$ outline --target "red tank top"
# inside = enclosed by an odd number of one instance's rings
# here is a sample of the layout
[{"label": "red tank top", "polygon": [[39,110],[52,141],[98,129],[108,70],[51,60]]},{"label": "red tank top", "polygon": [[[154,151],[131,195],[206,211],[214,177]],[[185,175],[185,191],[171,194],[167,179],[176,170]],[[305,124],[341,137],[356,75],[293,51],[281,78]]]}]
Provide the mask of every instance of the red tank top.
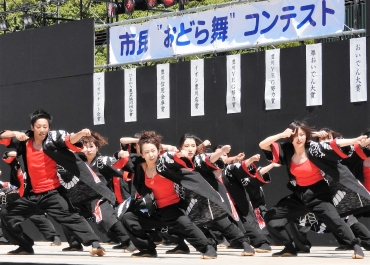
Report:
[{"label": "red tank top", "polygon": [[365,188],[369,191],[370,191],[370,168],[368,167],[364,167],[363,165],[363,171],[364,179],[363,184]]},{"label": "red tank top", "polygon": [[59,179],[57,175],[56,162],[46,155],[43,150],[36,150],[33,146],[33,137],[27,143],[26,147],[27,157],[26,156],[27,162],[27,166],[29,175],[34,193],[40,193],[55,189],[61,185]]},{"label": "red tank top", "polygon": [[153,191],[154,197],[155,197],[158,208],[163,208],[170,205],[177,203],[181,200],[180,199],[174,188],[174,182],[166,178],[161,177],[158,173],[152,178],[148,178],[148,177],[145,172],[145,185]]},{"label": "red tank top", "polygon": [[297,184],[300,186],[309,186],[314,184],[318,182],[319,181],[323,180],[323,178],[321,174],[320,169],[316,166],[308,159],[306,161],[300,164],[296,164],[292,161],[290,165],[290,172],[295,176]]}]

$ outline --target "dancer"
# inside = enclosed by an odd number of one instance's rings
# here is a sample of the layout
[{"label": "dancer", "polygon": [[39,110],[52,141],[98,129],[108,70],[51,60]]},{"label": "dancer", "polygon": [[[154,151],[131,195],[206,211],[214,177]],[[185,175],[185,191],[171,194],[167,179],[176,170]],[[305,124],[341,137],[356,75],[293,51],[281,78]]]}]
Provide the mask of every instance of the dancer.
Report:
[{"label": "dancer", "polygon": [[217,254],[212,242],[206,238],[199,228],[194,225],[185,214],[185,212],[182,208],[180,199],[175,190],[173,182],[157,173],[156,168],[161,142],[161,137],[154,132],[143,132],[140,137],[138,143],[140,151],[144,161],[136,166],[136,172],[133,180],[135,187],[141,198],[148,198],[148,195],[152,196],[152,203],[155,199],[155,204],[150,207],[148,200],[145,200],[146,205],[142,205],[147,209],[142,211],[136,208],[131,212],[126,212],[123,217],[123,223],[131,239],[140,252],[132,254],[133,258],[144,257],[157,257],[156,246],[149,236],[144,232],[146,230],[168,226],[175,229],[193,246],[202,253],[201,259],[213,259],[217,258]]},{"label": "dancer", "polygon": [[64,131],[50,131],[50,127],[52,120],[51,114],[43,110],[37,110],[31,114],[31,131],[25,133],[16,131],[4,131],[0,132],[1,143],[5,144],[9,148],[15,148],[18,154],[22,155],[24,166],[24,171],[27,175],[26,181],[27,185],[24,191],[24,196],[3,208],[1,214],[1,221],[4,234],[9,240],[12,243],[20,246],[15,250],[8,252],[9,255],[29,255],[34,254],[33,246],[34,242],[23,230],[20,224],[27,218],[40,211],[45,212],[62,225],[73,231],[74,235],[85,245],[93,245],[90,254],[101,256],[105,255],[105,250],[99,245],[99,239],[83,217],[73,211],[63,191],[57,175],[56,162],[62,164],[77,175],[81,175],[86,172],[82,171],[83,165],[78,162],[76,156],[67,149],[80,150],[74,144],[78,142],[82,137],[90,135],[90,130],[84,129],[77,133],[73,134],[68,134]]},{"label": "dancer", "polygon": [[[276,163],[271,163],[267,166],[258,168],[253,163],[260,160],[260,155],[257,154],[247,159],[238,162],[230,163],[226,166],[222,173],[222,180],[231,196],[233,202],[245,229],[245,233],[249,238],[252,246],[254,246],[256,252],[270,252],[271,250],[270,244],[266,237],[262,233],[260,226],[264,226],[263,218],[258,207],[265,206],[264,195],[261,187],[263,184],[270,183],[271,179],[268,172],[273,168],[280,165]],[[231,161],[225,152],[221,157],[225,163]],[[237,160],[241,159],[241,154],[238,154]],[[222,146],[218,146],[219,147],[214,149],[217,150]]]},{"label": "dancer", "polygon": [[[197,136],[186,134],[180,138],[179,150],[181,151],[181,155],[190,160],[194,165],[194,169],[216,190],[220,192],[226,202],[229,202],[235,220],[240,218],[231,202],[227,191],[220,178],[224,164],[220,157],[224,152],[228,153],[230,151],[231,147],[227,145],[221,147],[221,148],[210,154],[205,154],[205,146],[211,145],[208,140],[202,142]],[[243,249],[242,256],[253,256],[255,253],[254,249],[248,244],[249,239],[244,233],[244,229],[242,225],[239,227],[229,220],[224,211],[219,211],[217,205],[212,206],[207,199],[205,200],[197,194],[191,194],[187,200],[191,208],[188,207],[189,215],[191,219],[197,222],[198,226],[202,225],[203,231],[206,235],[208,231],[204,231],[204,225],[206,225],[207,229],[220,231],[222,234],[230,243],[234,248]],[[170,252],[186,251],[186,245],[181,243]],[[213,217],[213,220],[207,220],[207,215],[210,211]],[[193,218],[190,216],[196,216]]]},{"label": "dancer", "polygon": [[[347,224],[341,219],[332,202],[332,198],[328,186],[321,173],[322,171],[334,178],[347,175],[352,178],[350,171],[338,163],[340,150],[339,147],[358,143],[365,144],[366,135],[351,139],[337,139],[331,142],[330,145],[310,141],[312,129],[304,122],[298,121],[293,121],[284,132],[268,137],[258,145],[264,150],[268,160],[281,163],[287,167],[289,176],[295,185],[295,193],[281,200],[265,214],[265,219],[270,235],[284,244],[285,248],[281,251],[273,254],[272,257],[287,257],[298,256],[288,232],[285,229],[285,225],[308,212],[312,212],[328,226],[333,233],[344,240],[348,241],[353,246],[354,252],[351,258],[360,259],[364,258],[364,254],[359,244],[360,240],[355,237]],[[275,141],[286,138],[289,140],[285,143],[281,144]]]},{"label": "dancer", "polygon": [[[122,179],[122,171],[115,170],[124,167],[128,160],[128,152],[122,151],[118,152],[117,156],[119,160],[118,161],[113,157],[103,156],[98,152],[102,147],[108,143],[104,137],[95,132],[91,132],[90,136],[84,136],[82,139],[84,146],[83,153],[78,154],[90,167],[96,174],[102,182],[106,183],[115,194],[118,200],[126,200],[131,194],[121,194],[120,180]],[[81,183],[79,184],[85,187],[83,191],[80,186],[80,192],[89,196],[82,199],[80,196],[80,202],[73,203],[74,207],[83,216],[88,218],[92,216],[98,227],[98,229],[104,233],[112,233],[118,238],[120,243],[118,246],[114,246],[113,249],[123,249],[123,252],[132,252],[136,250],[120,221],[118,221],[116,213],[112,205],[104,198],[89,187]],[[72,240],[68,240],[73,248],[82,248],[82,245],[77,246],[73,245]],[[68,239],[74,235],[65,230]]]},{"label": "dancer", "polygon": [[[10,178],[14,185],[10,184],[10,182],[4,182],[0,181],[0,186],[4,191],[5,200],[1,200],[4,206],[11,203],[20,198],[20,191],[19,186],[23,186],[21,187],[24,188],[24,184],[20,184],[19,179],[23,180],[23,175],[18,161],[16,158],[16,151],[9,151],[5,152],[2,158],[5,163],[9,164],[11,171]],[[61,244],[60,234],[56,230],[54,226],[51,222],[47,217],[45,213],[40,213],[32,215],[28,218],[36,227],[41,233],[45,239],[51,242],[50,246],[60,246]],[[19,178],[14,178],[12,175],[14,172]],[[23,188],[21,193],[23,197]]]}]

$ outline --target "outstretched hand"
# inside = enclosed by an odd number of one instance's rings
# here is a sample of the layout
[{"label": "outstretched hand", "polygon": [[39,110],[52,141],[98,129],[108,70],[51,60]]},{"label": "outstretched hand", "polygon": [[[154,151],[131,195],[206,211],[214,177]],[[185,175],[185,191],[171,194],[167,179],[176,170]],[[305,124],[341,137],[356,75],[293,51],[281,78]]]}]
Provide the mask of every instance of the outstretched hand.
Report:
[{"label": "outstretched hand", "polygon": [[257,155],[254,155],[249,158],[251,162],[255,162],[260,160],[260,154],[255,154]]},{"label": "outstretched hand", "polygon": [[227,153],[229,153],[231,149],[231,146],[229,145],[225,145],[221,147],[221,151]]},{"label": "outstretched hand", "polygon": [[29,139],[29,138],[26,134],[22,132],[16,132],[18,131],[14,132],[14,134],[15,138],[19,140],[20,141],[25,141]]},{"label": "outstretched hand", "polygon": [[296,133],[296,130],[293,131],[292,129],[288,128],[286,130],[281,133],[281,137],[284,138],[288,138]]},{"label": "outstretched hand", "polygon": [[120,158],[130,157],[128,156],[130,155],[128,151],[120,150],[122,151],[119,151],[117,156]]},{"label": "outstretched hand", "polygon": [[90,129],[84,128],[86,129],[83,129],[79,132],[77,133],[82,136],[80,137],[85,136],[91,136],[91,132]]}]

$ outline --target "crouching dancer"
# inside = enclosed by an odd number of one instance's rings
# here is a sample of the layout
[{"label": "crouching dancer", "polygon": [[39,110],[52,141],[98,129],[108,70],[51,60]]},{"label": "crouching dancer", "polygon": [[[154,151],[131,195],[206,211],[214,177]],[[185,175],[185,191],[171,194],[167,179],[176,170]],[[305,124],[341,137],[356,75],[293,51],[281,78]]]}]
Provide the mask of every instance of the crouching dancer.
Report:
[{"label": "crouching dancer", "polygon": [[201,259],[214,259],[218,257],[212,241],[206,238],[202,231],[191,222],[183,209],[181,201],[174,188],[174,183],[169,179],[164,177],[157,172],[156,168],[159,157],[159,151],[161,143],[161,137],[154,132],[143,132],[140,137],[138,142],[141,154],[144,159],[141,163],[137,162],[136,171],[133,181],[133,184],[137,191],[145,201],[145,205],[148,201],[151,193],[157,206],[157,210],[152,213],[148,208],[148,214],[136,209],[123,215],[123,223],[133,243],[141,252],[132,254],[132,258],[140,258],[145,257],[150,258],[157,257],[156,246],[154,242],[148,236],[145,231],[155,228],[160,228],[168,226],[174,229],[194,247],[202,254]]},{"label": "crouching dancer", "polygon": [[2,209],[1,216],[2,227],[4,234],[9,240],[12,243],[20,247],[7,253],[9,255],[30,255],[34,254],[33,246],[34,242],[22,229],[21,224],[25,219],[31,216],[36,212],[45,212],[63,226],[67,228],[85,245],[92,245],[91,255],[105,256],[105,250],[100,246],[98,237],[93,231],[84,218],[78,214],[73,212],[71,205],[66,197],[57,175],[56,163],[63,166],[79,176],[86,175],[88,171],[83,172],[83,165],[79,163],[78,159],[69,149],[76,151],[80,150],[75,144],[84,136],[90,136],[90,130],[84,129],[75,134],[68,134],[64,131],[50,131],[50,126],[52,119],[51,115],[43,110],[36,110],[31,116],[31,131],[24,132],[12,131],[4,131],[0,132],[0,142],[10,148],[15,148],[18,155],[22,155],[24,166],[23,172],[26,172],[26,186],[24,191],[24,195],[13,203],[8,205]]}]

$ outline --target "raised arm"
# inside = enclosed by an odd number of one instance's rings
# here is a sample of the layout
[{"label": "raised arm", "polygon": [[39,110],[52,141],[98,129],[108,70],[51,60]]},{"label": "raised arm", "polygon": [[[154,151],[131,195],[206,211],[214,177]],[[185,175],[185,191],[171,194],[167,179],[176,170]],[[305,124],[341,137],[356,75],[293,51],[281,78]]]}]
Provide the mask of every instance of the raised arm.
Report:
[{"label": "raised arm", "polygon": [[77,133],[72,133],[70,136],[69,141],[73,144],[77,143],[81,138],[85,136],[89,136],[91,135],[91,131],[88,129],[83,129]]},{"label": "raised arm", "polygon": [[270,163],[269,165],[262,167],[259,169],[260,174],[263,175],[270,171],[272,169],[276,167],[280,167],[281,165],[277,163]]},{"label": "raised arm", "polygon": [[290,136],[296,134],[294,133],[296,132],[291,129],[287,128],[284,132],[278,133],[278,134],[267,137],[265,140],[261,141],[259,145],[261,149],[269,151],[271,151],[271,149],[270,145],[275,142],[281,139],[285,138],[289,138]]},{"label": "raised arm", "polygon": [[225,145],[221,147],[222,148],[216,150],[215,152],[211,154],[210,161],[211,163],[215,163],[221,156],[224,153],[229,153],[231,149],[231,146],[229,145]]},{"label": "raised arm", "polygon": [[228,164],[240,162],[243,160],[244,160],[245,156],[244,152],[242,152],[235,156],[229,157],[226,159],[226,164]]},{"label": "raised arm", "polygon": [[176,146],[174,146],[166,144],[161,144],[161,146],[162,150],[167,151],[173,152],[177,152],[178,150]]},{"label": "raised arm", "polygon": [[252,156],[251,157],[246,159],[245,162],[244,161],[246,167],[247,167],[252,164],[252,163],[260,160],[260,156],[261,155],[257,154]]},{"label": "raised arm", "polygon": [[5,131],[0,135],[0,139],[9,138],[15,137],[16,138],[20,141],[24,141],[28,139],[29,138],[25,133],[17,131]]},{"label": "raised arm", "polygon": [[360,136],[355,138],[345,139],[336,139],[336,143],[341,147],[347,146],[349,145],[358,144],[362,146],[366,146],[368,144],[369,140],[366,135],[362,135]]},{"label": "raised arm", "polygon": [[138,140],[138,138],[128,137],[123,137],[121,138],[120,139],[120,143],[123,145],[130,144],[134,144],[138,143],[139,138]]}]

